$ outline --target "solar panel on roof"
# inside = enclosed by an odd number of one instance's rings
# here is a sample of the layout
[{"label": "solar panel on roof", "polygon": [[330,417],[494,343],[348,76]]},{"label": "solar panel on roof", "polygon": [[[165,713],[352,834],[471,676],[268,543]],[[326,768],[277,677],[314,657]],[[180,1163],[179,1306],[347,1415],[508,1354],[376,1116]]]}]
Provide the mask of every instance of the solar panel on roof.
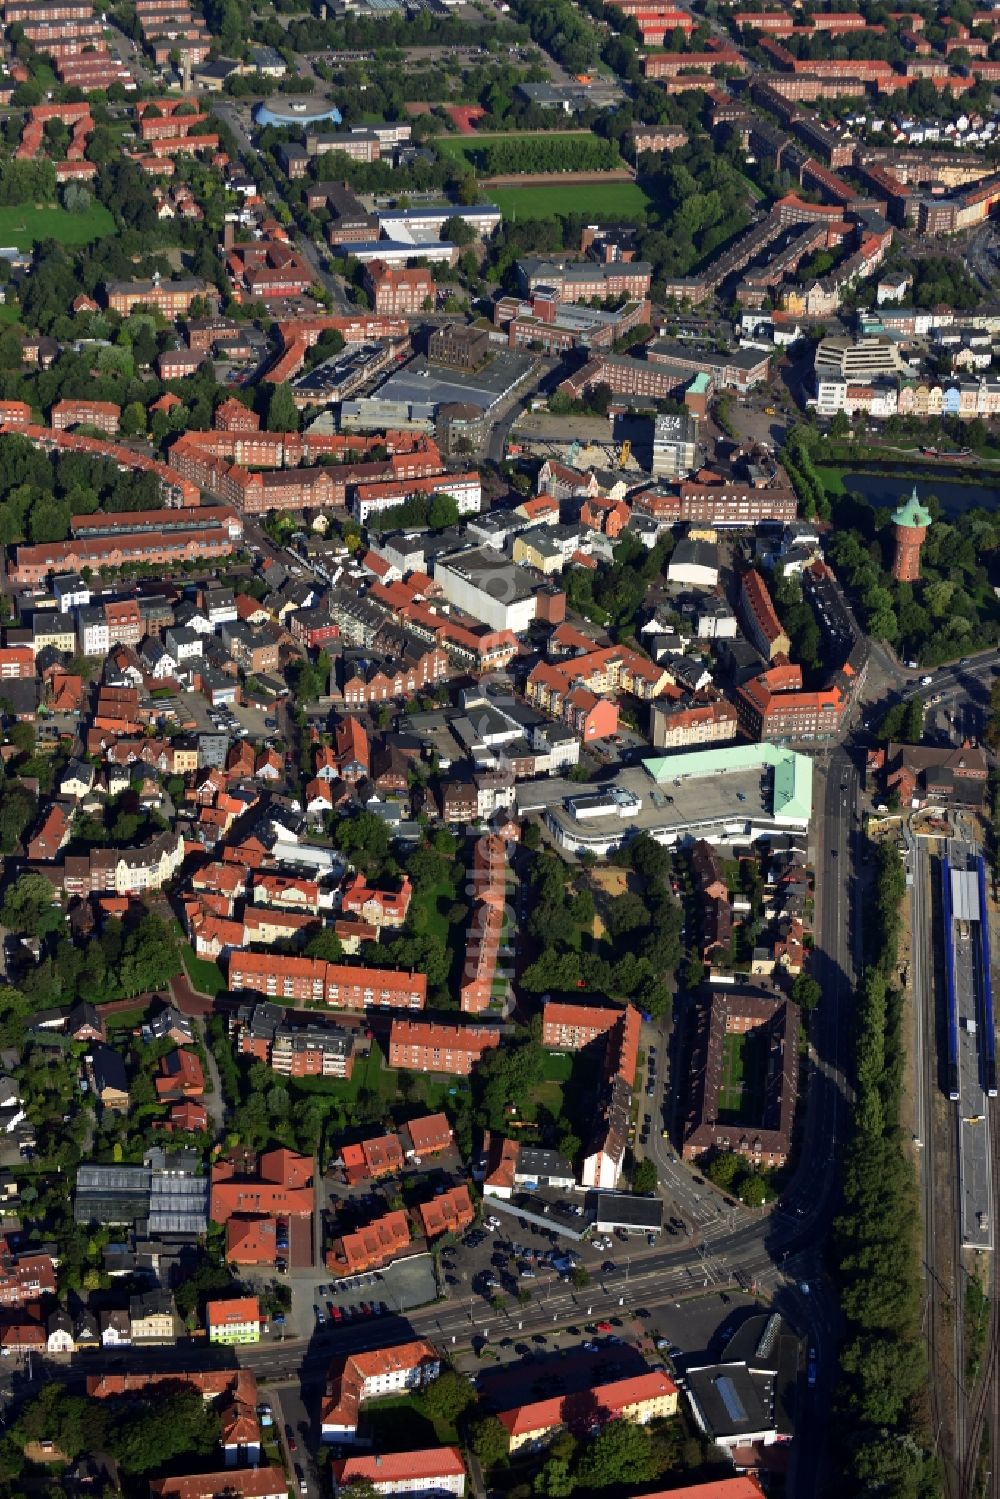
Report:
[{"label": "solar panel on roof", "polygon": [[746,1423],[748,1418],[745,1408],[732,1380],[729,1376],[722,1375],[717,1378],[716,1383],[717,1391],[725,1406],[727,1414],[732,1423]]}]

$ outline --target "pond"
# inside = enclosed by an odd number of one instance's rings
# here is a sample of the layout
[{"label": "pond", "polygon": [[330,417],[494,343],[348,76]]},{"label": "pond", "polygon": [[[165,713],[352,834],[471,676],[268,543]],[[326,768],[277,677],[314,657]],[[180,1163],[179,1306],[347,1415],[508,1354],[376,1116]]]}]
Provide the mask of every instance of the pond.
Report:
[{"label": "pond", "polygon": [[918,496],[922,502],[932,493],[939,500],[944,513],[954,515],[974,508],[995,509],[1000,505],[1000,475],[997,484],[985,485],[955,482],[935,473],[922,477],[876,473],[845,472],[842,476],[843,490],[857,493],[874,506],[894,506],[900,498],[908,498],[916,484]]}]

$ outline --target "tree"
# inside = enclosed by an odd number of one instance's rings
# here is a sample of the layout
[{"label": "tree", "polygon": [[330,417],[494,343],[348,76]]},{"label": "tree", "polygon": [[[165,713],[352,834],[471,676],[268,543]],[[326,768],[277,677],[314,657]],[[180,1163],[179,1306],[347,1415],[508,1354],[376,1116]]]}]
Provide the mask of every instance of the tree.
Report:
[{"label": "tree", "polygon": [[710,1160],[705,1168],[705,1175],[724,1192],[732,1189],[735,1180],[743,1165],[742,1158],[733,1152],[724,1152],[716,1155]]},{"label": "tree", "polygon": [[658,1177],[655,1164],[652,1160],[645,1158],[636,1163],[632,1175],[632,1182],[633,1192],[639,1195],[647,1195],[655,1192],[658,1185]]},{"label": "tree", "polygon": [[443,1425],[453,1425],[463,1413],[475,1403],[476,1397],[474,1388],[466,1377],[452,1370],[446,1370],[426,1386],[421,1394],[421,1402],[425,1411],[432,1420]]},{"label": "tree", "polygon": [[305,956],[335,963],[341,961],[343,954],[343,946],[340,940],[331,928],[324,928],[309,939],[304,950]]},{"label": "tree", "polygon": [[289,385],[285,381],[271,387],[267,408],[266,428],[275,432],[295,432],[299,430],[300,417]]},{"label": "tree", "polygon": [[822,990],[818,981],[809,974],[802,972],[796,976],[792,986],[791,997],[803,1012],[808,1012],[817,1008],[822,997]]},{"label": "tree", "polygon": [[592,1488],[624,1487],[649,1482],[654,1476],[650,1435],[646,1428],[621,1419],[615,1419],[608,1423],[583,1452],[577,1466],[577,1478],[581,1487]]},{"label": "tree", "polygon": [[0,919],[5,927],[16,933],[38,937],[55,930],[63,923],[63,913],[58,901],[54,902],[53,886],[43,874],[25,873],[6,892],[0,912]]},{"label": "tree", "polygon": [[465,219],[457,215],[453,215],[446,220],[442,227],[440,236],[442,240],[451,242],[460,247],[464,247],[473,243],[477,237],[475,231]]},{"label": "tree", "polygon": [[128,404],[123,410],[121,420],[121,430],[123,435],[135,437],[145,435],[147,423],[146,410],[141,402],[136,401]]},{"label": "tree", "polygon": [[506,1430],[495,1416],[488,1416],[475,1422],[471,1430],[471,1447],[483,1468],[488,1471],[507,1461],[508,1441]]}]

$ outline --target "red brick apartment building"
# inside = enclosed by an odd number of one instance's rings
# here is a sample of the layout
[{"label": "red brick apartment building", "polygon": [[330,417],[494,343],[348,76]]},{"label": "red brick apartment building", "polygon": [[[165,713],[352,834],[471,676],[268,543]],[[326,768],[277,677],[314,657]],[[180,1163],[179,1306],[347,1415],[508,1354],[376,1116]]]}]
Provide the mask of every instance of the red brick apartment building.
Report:
[{"label": "red brick apartment building", "polygon": [[116,435],[119,429],[121,409],[117,404],[109,402],[67,398],[59,401],[52,408],[50,414],[51,425],[57,432],[80,426],[85,426],[97,429],[110,436]]},{"label": "red brick apartment building", "polygon": [[361,1010],[372,1007],[423,1010],[426,1000],[426,975],[420,973],[334,964],[317,959],[281,956],[270,953],[233,952],[229,958],[229,988],[235,991],[248,990],[276,999],[300,1003],[324,1004],[344,1009]]},{"label": "red brick apartment building", "polygon": [[579,1005],[549,1000],[543,1007],[541,1043],[548,1049],[575,1052],[585,1047],[600,1037],[605,1036],[619,1023],[624,1013],[623,1009],[588,1005]]},{"label": "red brick apartment building", "polygon": [[734,50],[721,48],[716,51],[693,53],[660,53],[647,56],[643,59],[645,76],[649,78],[675,78],[683,72],[694,70],[710,72],[716,67],[723,66],[742,72],[746,72],[747,64],[742,54]]},{"label": "red brick apartment building", "polygon": [[3,6],[3,20],[5,25],[41,20],[50,22],[63,21],[92,21],[94,14],[93,6],[85,0],[9,0]]},{"label": "red brick apartment building", "polygon": [[[798,1009],[787,1000],[736,991],[717,991],[700,1004],[690,1069],[691,1089],[683,1131],[682,1155],[689,1161],[713,1149],[738,1153],[756,1163],[775,1168],[785,1163],[790,1148],[798,1079]],[[720,1102],[726,1053],[725,1039],[728,1034],[744,1034],[761,1030],[767,1043],[766,1074],[760,1118],[737,1125],[720,1122]]]},{"label": "red brick apartment building", "polygon": [[7,428],[16,428],[25,429],[31,425],[32,421],[31,406],[24,402],[15,400],[2,400],[0,404],[0,424]]},{"label": "red brick apartment building", "polygon": [[372,299],[373,308],[377,314],[398,317],[410,316],[423,310],[425,301],[429,298],[433,304],[435,296],[435,282],[428,268],[392,266],[381,260],[373,260],[366,265],[364,273],[364,285]]},{"label": "red brick apartment building", "polygon": [[487,1050],[500,1045],[500,1032],[486,1027],[437,1024],[394,1019],[390,1028],[389,1066],[455,1076],[468,1076]]},{"label": "red brick apartment building", "polygon": [[265,302],[301,295],[313,284],[315,277],[307,261],[290,245],[276,240],[236,244],[227,252],[226,269],[235,287],[253,299]]},{"label": "red brick apartment building", "polygon": [[736,695],[736,710],[740,725],[749,738],[756,740],[797,740],[826,739],[838,733],[850,703],[849,695],[837,684],[817,691],[803,691],[800,680],[798,687],[786,690],[769,682],[770,672],[764,672],[757,678],[742,685]]}]

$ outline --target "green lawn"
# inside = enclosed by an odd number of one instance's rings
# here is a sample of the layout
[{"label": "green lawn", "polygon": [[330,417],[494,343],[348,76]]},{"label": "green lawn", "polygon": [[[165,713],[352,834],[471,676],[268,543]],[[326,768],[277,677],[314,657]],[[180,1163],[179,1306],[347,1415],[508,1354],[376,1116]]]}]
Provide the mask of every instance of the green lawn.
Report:
[{"label": "green lawn", "polygon": [[420,1393],[392,1396],[364,1402],[363,1418],[367,1433],[382,1438],[376,1445],[387,1450],[417,1450],[438,1444],[455,1444],[459,1436],[453,1425],[445,1421],[435,1422],[424,1409]]},{"label": "green lawn", "polygon": [[398,1097],[396,1070],[384,1068],[382,1051],[374,1042],[369,1053],[356,1058],[350,1079],[311,1077],[295,1079],[292,1085],[294,1089],[301,1093],[336,1099],[346,1104],[355,1102],[362,1089],[374,1093],[379,1093],[389,1101]]},{"label": "green lawn", "polygon": [[[412,902],[413,908],[423,908],[426,912],[427,932],[446,946],[452,946],[451,930],[448,920],[448,912],[457,899],[454,880],[442,879],[413,893]],[[456,873],[461,871],[461,865],[451,866]]]},{"label": "green lawn", "polygon": [[15,300],[0,304],[0,325],[5,324],[13,324],[18,320],[20,312],[20,304]]},{"label": "green lawn", "polygon": [[840,495],[845,492],[843,483],[844,471],[838,468],[816,465],[815,471],[828,495]]},{"label": "green lawn", "polygon": [[767,1074],[769,1046],[769,1034],[766,1027],[760,1026],[744,1034],[728,1033],[724,1039],[722,1078],[719,1091],[719,1119],[721,1123],[742,1124],[760,1124],[763,1114],[765,1085]]},{"label": "green lawn", "polygon": [[87,211],[73,214],[58,206],[17,205],[0,207],[0,245],[14,245],[23,250],[30,249],[36,241],[52,238],[67,246],[78,246],[115,233],[115,224],[112,215],[102,204],[94,202]]},{"label": "green lawn", "polygon": [[216,962],[198,958],[190,944],[185,943],[181,945],[182,960],[188,977],[193,987],[202,993],[214,996],[225,991],[227,987],[226,980]]},{"label": "green lawn", "polygon": [[605,216],[645,220],[651,201],[640,187],[630,182],[609,182],[605,184],[572,184],[551,186],[485,188],[484,192],[506,218],[529,220],[550,219],[574,213],[583,213],[596,219]]},{"label": "green lawn", "polygon": [[554,1052],[546,1052],[544,1056],[543,1069],[543,1078],[547,1081],[563,1083],[569,1080],[573,1069],[573,1058],[570,1054]]},{"label": "green lawn", "polygon": [[134,1009],[113,1014],[107,1017],[107,1032],[131,1030],[142,1024],[147,1012],[147,1006],[141,1006]]}]

